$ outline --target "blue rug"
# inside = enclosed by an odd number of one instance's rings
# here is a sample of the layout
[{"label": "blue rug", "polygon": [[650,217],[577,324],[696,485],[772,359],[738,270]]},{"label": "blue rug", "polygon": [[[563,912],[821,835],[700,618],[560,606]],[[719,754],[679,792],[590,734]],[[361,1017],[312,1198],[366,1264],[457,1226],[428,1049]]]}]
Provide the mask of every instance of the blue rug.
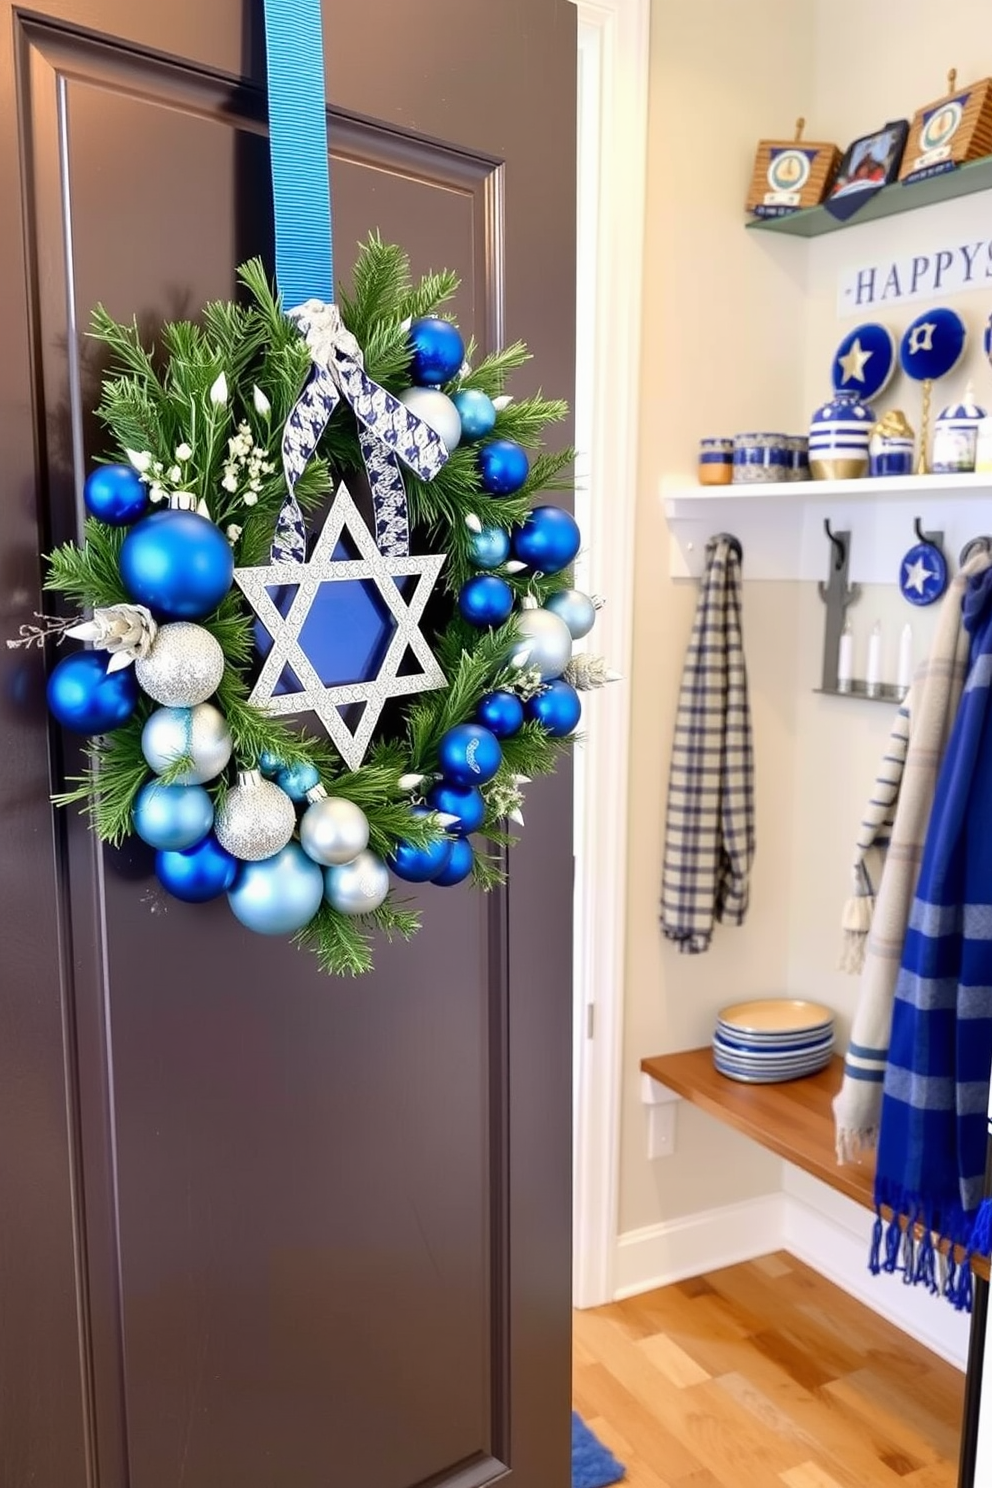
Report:
[{"label": "blue rug", "polygon": [[584,1423],[576,1412],[572,1413],[572,1488],[605,1488],[620,1481],[625,1476],[625,1469]]}]

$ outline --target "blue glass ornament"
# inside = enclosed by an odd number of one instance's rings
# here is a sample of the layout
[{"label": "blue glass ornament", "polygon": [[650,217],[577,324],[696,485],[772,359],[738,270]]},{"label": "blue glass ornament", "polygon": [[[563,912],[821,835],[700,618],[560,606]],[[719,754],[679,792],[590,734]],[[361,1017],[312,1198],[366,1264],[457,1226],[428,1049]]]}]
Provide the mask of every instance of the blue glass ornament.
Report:
[{"label": "blue glass ornament", "polygon": [[285,766],[285,761],[271,750],[263,750],[259,758],[258,767],[263,776],[273,779]]},{"label": "blue glass ornament", "polygon": [[526,705],[526,712],[529,719],[538,723],[553,737],[563,737],[573,732],[581,718],[581,703],[578,693],[570,684],[560,680],[554,680],[540,693],[531,698]]},{"label": "blue glass ornament", "polygon": [[437,387],[451,380],[463,366],[465,353],[464,342],[456,326],[438,317],[431,316],[414,320],[409,330],[409,338],[413,351],[411,367],[411,380],[417,385]]},{"label": "blue glass ornament", "polygon": [[470,623],[479,627],[500,625],[508,619],[513,610],[514,598],[512,590],[505,580],[490,574],[475,575],[463,585],[458,595],[458,608],[462,617]]},{"label": "blue glass ornament", "polygon": [[501,689],[482,697],[477,710],[478,721],[484,725],[499,739],[510,737],[519,731],[524,721],[524,709],[522,701],[516,694]]},{"label": "blue glass ornament", "polygon": [[212,827],[214,814],[212,801],[206,790],[200,785],[170,785],[154,780],[146,783],[136,795],[132,813],[135,832],[146,842],[157,849],[177,851],[192,847],[203,840]]},{"label": "blue glass ornament", "polygon": [[310,762],[281,767],[276,776],[276,783],[294,802],[299,803],[304,801],[308,792],[320,783],[319,771]]},{"label": "blue glass ornament", "polygon": [[896,366],[896,344],[892,331],[878,323],[867,322],[857,326],[842,339],[834,355],[832,378],[835,391],[851,391],[867,402],[882,393],[890,381]]},{"label": "blue glass ornament", "polygon": [[568,566],[577,554],[581,541],[580,529],[571,514],[556,505],[537,506],[529,513],[521,527],[513,533],[512,547],[515,558],[543,574],[553,574]]},{"label": "blue glass ornament", "polygon": [[563,620],[574,640],[581,639],[590,632],[596,622],[596,603],[587,595],[575,589],[566,589],[554,593],[545,599],[543,607]]},{"label": "blue glass ornament", "polygon": [[131,529],[122,546],[119,563],[125,589],[132,600],[147,606],[159,618],[195,620],[209,615],[229,591],[233,578],[234,564],[231,546],[218,527],[193,511],[171,510],[154,512]]},{"label": "blue glass ornament", "polygon": [[261,860],[243,863],[233,887],[228,891],[228,901],[235,916],[247,928],[257,933],[270,936],[291,934],[307,925],[316,913],[323,899],[324,879],[322,869],[308,857],[297,842],[290,842],[274,855]]},{"label": "blue glass ornament", "polygon": [[461,786],[442,781],[431,789],[427,797],[428,805],[435,810],[457,818],[457,822],[449,825],[446,829],[458,836],[465,836],[480,829],[485,818],[487,804],[477,786]]},{"label": "blue glass ornament", "polygon": [[529,473],[529,459],[523,447],[515,441],[507,439],[496,439],[480,445],[477,454],[478,467],[482,486],[486,492],[495,496],[512,495],[523,486]]},{"label": "blue glass ornament", "polygon": [[496,775],[502,760],[502,751],[496,736],[487,728],[475,723],[464,723],[449,729],[441,738],[438,754],[442,774],[450,781],[463,786],[485,784]]},{"label": "blue glass ornament", "polygon": [[486,528],[472,536],[469,547],[469,557],[473,566],[480,569],[493,569],[505,562],[510,553],[510,536],[503,528],[492,527]]},{"label": "blue glass ornament", "polygon": [[452,852],[447,866],[431,881],[438,886],[453,886],[461,882],[471,874],[474,862],[474,852],[466,838],[458,838],[452,845]]},{"label": "blue glass ornament", "polygon": [[[406,841],[401,841],[388,860],[390,868],[399,877],[407,881],[417,883],[431,881],[448,866],[453,847],[453,838],[442,835],[425,847],[417,847]],[[429,814],[424,808],[415,808],[411,814],[418,817]]]},{"label": "blue glass ornament", "polygon": [[93,516],[112,526],[124,526],[135,522],[147,512],[150,505],[148,489],[131,466],[122,464],[99,466],[90,474],[84,485],[84,500],[87,511]]},{"label": "blue glass ornament", "polygon": [[454,394],[453,400],[461,422],[462,437],[466,441],[479,440],[491,433],[495,425],[497,412],[491,399],[479,389],[465,389]]},{"label": "blue glass ornament", "polygon": [[108,674],[109,655],[102,651],[83,651],[63,658],[54,669],[47,683],[48,706],[55,717],[63,726],[78,733],[90,735],[111,732],[126,723],[133,713],[138,700],[139,689],[131,666]]},{"label": "blue glass ornament", "polygon": [[199,843],[185,850],[160,850],[156,857],[156,873],[163,886],[175,897],[189,903],[206,902],[226,892],[233,886],[239,867],[238,861],[221,846],[211,832]]},{"label": "blue glass ornament", "polygon": [[940,548],[930,542],[915,544],[904,556],[900,564],[899,583],[903,598],[914,605],[922,607],[930,605],[942,596],[947,586],[948,578],[947,562]]}]

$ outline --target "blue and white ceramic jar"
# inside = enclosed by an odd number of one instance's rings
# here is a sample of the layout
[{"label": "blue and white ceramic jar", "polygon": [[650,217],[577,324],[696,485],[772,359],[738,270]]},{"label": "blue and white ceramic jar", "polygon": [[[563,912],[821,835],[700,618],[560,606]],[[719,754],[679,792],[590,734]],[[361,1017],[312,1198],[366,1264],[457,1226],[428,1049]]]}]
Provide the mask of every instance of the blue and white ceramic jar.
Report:
[{"label": "blue and white ceramic jar", "polygon": [[914,432],[903,413],[898,410],[890,410],[872,427],[869,448],[871,477],[905,476],[913,474],[915,446]]},{"label": "blue and white ceramic jar", "polygon": [[809,461],[813,478],[819,480],[838,480],[860,478],[867,474],[869,465],[869,441],[875,418],[872,408],[854,393],[842,391],[835,393],[830,402],[816,409],[811,422],[809,441]]},{"label": "blue and white ceramic jar", "polygon": [[722,485],[732,483],[734,443],[732,438],[712,438],[701,438],[698,463],[698,474],[700,485]]},{"label": "blue and white ceramic jar", "polygon": [[733,465],[733,484],[747,484],[783,482],[789,478],[790,458],[787,435],[777,433],[744,433],[734,436]]},{"label": "blue and white ceramic jar", "polygon": [[801,481],[808,480],[810,476],[809,461],[809,443],[807,435],[787,436],[786,446],[788,457],[788,466],[786,479],[790,481]]},{"label": "blue and white ceramic jar", "polygon": [[932,472],[938,474],[966,473],[975,471],[978,430],[980,422],[986,417],[986,411],[974,402],[970,383],[963,402],[945,408],[936,418],[931,467]]}]

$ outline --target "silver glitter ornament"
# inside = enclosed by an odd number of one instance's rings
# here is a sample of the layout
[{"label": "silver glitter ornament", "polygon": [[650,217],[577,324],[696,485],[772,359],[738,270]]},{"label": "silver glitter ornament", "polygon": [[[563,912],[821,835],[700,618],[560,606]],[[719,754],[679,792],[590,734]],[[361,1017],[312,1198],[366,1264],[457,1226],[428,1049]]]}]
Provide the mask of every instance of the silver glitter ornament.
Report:
[{"label": "silver glitter ornament", "polygon": [[172,783],[185,785],[202,784],[217,777],[228,764],[233,746],[230,731],[223,715],[212,704],[202,703],[192,708],[161,707],[149,716],[143,728],[141,746],[145,760],[154,773],[161,774],[178,760],[188,756],[193,762],[192,767],[182,772]]},{"label": "silver glitter ornament", "polygon": [[436,389],[416,386],[399,393],[398,400],[439,435],[449,452],[457,446],[461,439],[462,429],[459,413],[453,401],[444,393]]},{"label": "silver glitter ornament", "polygon": [[586,636],[594,626],[598,607],[594,598],[574,589],[565,589],[551,594],[545,601],[545,608],[563,620],[568,628],[574,641]]},{"label": "silver glitter ornament", "polygon": [[537,606],[536,601],[524,599],[517,623],[518,637],[511,648],[509,659],[511,665],[521,670],[538,670],[542,681],[550,681],[559,677],[569,662],[572,650],[572,637],[564,620],[547,610]]},{"label": "silver glitter ornament", "polygon": [[237,785],[230,791],[215,813],[214,832],[222,847],[239,859],[250,862],[266,859],[278,852],[290,841],[297,823],[293,802],[275,783],[264,779],[258,770],[239,772]]},{"label": "silver glitter ornament", "polygon": [[192,707],[203,702],[215,693],[224,673],[225,662],[222,648],[213,635],[203,627],[189,622],[175,622],[159,627],[147,655],[136,660],[135,671],[138,682],[145,693],[158,703],[173,707]]},{"label": "silver glitter ornament", "polygon": [[306,854],[316,862],[324,866],[342,865],[351,862],[367,847],[369,838],[369,823],[362,809],[347,799],[327,796],[323,786],[317,785],[307,793],[307,800],[311,803],[302,818],[300,825],[300,842]]},{"label": "silver glitter ornament", "polygon": [[324,872],[325,887],[324,896],[329,905],[343,914],[352,915],[369,913],[381,905],[389,893],[389,874],[385,863],[366,848],[350,863],[326,868]]}]

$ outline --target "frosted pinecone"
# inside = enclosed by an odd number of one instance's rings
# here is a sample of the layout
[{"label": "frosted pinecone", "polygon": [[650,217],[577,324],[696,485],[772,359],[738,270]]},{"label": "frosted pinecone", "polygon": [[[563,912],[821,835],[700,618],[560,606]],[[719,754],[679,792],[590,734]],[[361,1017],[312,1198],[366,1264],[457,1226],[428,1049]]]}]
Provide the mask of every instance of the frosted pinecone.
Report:
[{"label": "frosted pinecone", "polygon": [[106,650],[112,657],[107,669],[108,673],[120,670],[148,654],[157,632],[157,626],[150,612],[144,605],[121,604],[95,609],[91,619],[69,629],[68,634],[75,638],[90,642],[98,649]]},{"label": "frosted pinecone", "polygon": [[620,680],[620,675],[610,669],[604,657],[584,653],[571,658],[562,675],[564,680],[579,691],[594,690],[602,687],[611,682]]}]

